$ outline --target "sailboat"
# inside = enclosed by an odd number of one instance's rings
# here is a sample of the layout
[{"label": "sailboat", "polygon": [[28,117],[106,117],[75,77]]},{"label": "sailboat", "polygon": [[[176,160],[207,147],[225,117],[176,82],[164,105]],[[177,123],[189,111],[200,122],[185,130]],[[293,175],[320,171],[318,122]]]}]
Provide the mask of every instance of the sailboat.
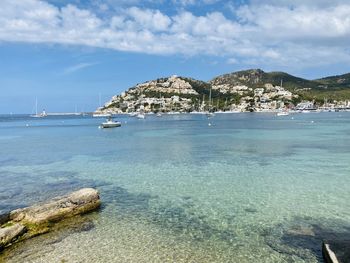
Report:
[{"label": "sailboat", "polygon": [[143,92],[142,89],[139,97],[141,105],[140,106],[139,110],[138,110],[136,115],[135,117],[139,119],[144,119],[146,118],[145,114],[144,101],[142,93]]},{"label": "sailboat", "polygon": [[[95,113],[91,116],[98,118],[109,117],[113,116],[109,113],[97,112],[98,113]],[[101,93],[99,93],[99,108],[98,110],[102,109],[101,98]]]},{"label": "sailboat", "polygon": [[210,88],[209,97],[209,105],[207,114],[206,114],[208,118],[213,117],[216,115],[212,112],[211,101],[211,94],[212,90]]},{"label": "sailboat", "polygon": [[38,101],[36,97],[35,108],[35,113],[34,115],[30,115],[30,117],[36,118],[40,118],[48,116],[47,115],[47,114],[44,108],[43,111],[40,113],[38,113]]},{"label": "sailboat", "polygon": [[[279,116],[288,116],[289,114],[289,113],[285,107],[284,109],[282,109],[279,111],[278,111],[276,115]],[[283,87],[283,79],[281,79],[280,86],[282,89]]]},{"label": "sailboat", "polygon": [[142,104],[140,107],[140,109],[136,116],[136,118],[141,119],[145,119],[146,115],[145,117],[144,109],[144,105]]},{"label": "sailboat", "polygon": [[159,111],[157,112],[156,116],[158,117],[162,117],[162,111],[164,111],[164,102],[161,96],[161,93],[159,97],[159,98],[161,102],[161,106]]}]

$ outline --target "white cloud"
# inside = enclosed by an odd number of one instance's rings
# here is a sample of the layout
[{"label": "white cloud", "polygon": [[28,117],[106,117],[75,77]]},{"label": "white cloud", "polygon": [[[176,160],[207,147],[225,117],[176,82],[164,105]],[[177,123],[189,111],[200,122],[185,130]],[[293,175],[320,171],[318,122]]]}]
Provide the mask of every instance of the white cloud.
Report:
[{"label": "white cloud", "polygon": [[[135,7],[124,8],[111,14],[109,9],[108,16],[101,16],[101,11],[107,10],[107,5],[100,8],[95,12],[91,10],[86,10],[70,4],[59,8],[52,4],[37,0],[2,0],[0,12],[0,41],[14,41],[36,43],[51,43],[81,45],[127,51],[154,54],[211,55],[225,58],[228,63],[240,62],[269,64],[287,66],[292,64],[296,67],[311,66],[317,63],[350,63],[350,55],[348,47],[350,40],[350,4],[339,0],[335,5],[329,5],[330,1],[323,0],[324,5],[312,5],[310,0],[303,4],[291,6],[294,1],[281,1],[273,6],[271,1],[253,2],[249,5],[236,7],[233,20],[219,12],[210,12],[201,16],[197,16],[190,12],[183,10],[171,16],[166,14],[159,10]],[[208,4],[217,0],[201,0]]]},{"label": "white cloud", "polygon": [[318,7],[322,7],[320,8],[335,6],[341,4],[349,4],[349,0],[250,0],[250,4],[257,5],[267,5],[289,7],[309,6]]},{"label": "white cloud", "polygon": [[195,5],[210,5],[221,1],[223,0],[173,0],[173,3],[176,5],[186,6]]},{"label": "white cloud", "polygon": [[75,72],[79,71],[85,68],[91,67],[99,63],[88,63],[84,62],[86,63],[81,63],[74,65],[68,67],[64,69],[63,74],[71,74]]},{"label": "white cloud", "polygon": [[237,12],[242,21],[251,25],[256,32],[265,32],[265,36],[282,40],[293,40],[323,38],[340,38],[345,36],[349,37],[350,33],[350,4],[348,5],[340,5],[321,9],[317,8],[310,8],[305,6],[294,8],[278,7],[269,5],[259,6],[245,6],[240,8]]},{"label": "white cloud", "polygon": [[170,18],[167,16],[163,14],[158,10],[151,10],[147,9],[143,10],[139,8],[135,7],[134,7],[127,9],[127,14],[128,14],[131,20],[129,21],[137,25],[137,29],[148,29],[152,31],[163,31],[167,30],[171,22]]}]

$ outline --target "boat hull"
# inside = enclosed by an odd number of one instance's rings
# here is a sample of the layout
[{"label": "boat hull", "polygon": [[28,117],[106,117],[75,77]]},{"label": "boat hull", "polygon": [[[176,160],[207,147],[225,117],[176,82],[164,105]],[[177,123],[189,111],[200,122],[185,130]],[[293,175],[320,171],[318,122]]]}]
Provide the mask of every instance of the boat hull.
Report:
[{"label": "boat hull", "polygon": [[120,122],[116,122],[114,123],[103,123],[101,124],[101,128],[111,128],[120,127],[121,125],[121,123]]},{"label": "boat hull", "polygon": [[113,115],[109,114],[93,114],[92,116],[96,118],[101,118],[110,117]]}]

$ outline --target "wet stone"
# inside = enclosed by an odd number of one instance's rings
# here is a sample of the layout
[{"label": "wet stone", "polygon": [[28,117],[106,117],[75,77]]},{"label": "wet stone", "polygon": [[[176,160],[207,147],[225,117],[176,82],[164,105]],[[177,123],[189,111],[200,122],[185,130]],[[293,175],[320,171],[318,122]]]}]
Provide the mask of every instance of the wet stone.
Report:
[{"label": "wet stone", "polygon": [[20,224],[15,224],[13,225],[1,228],[0,229],[0,251],[7,246],[12,242],[18,238],[26,232],[26,227]]},{"label": "wet stone", "polygon": [[4,213],[0,214],[0,225],[4,224],[10,220],[10,213],[8,212],[6,213]]},{"label": "wet stone", "polygon": [[323,247],[322,250],[324,259],[326,263],[346,263],[350,262],[350,236],[346,239],[332,240],[328,240],[323,243]]},{"label": "wet stone", "polygon": [[36,224],[40,224],[50,222],[56,222],[66,217],[84,213],[98,208],[100,205],[100,199],[99,194],[96,189],[89,188],[85,188],[65,196],[56,198],[46,203],[12,211],[10,215],[11,220],[18,222],[23,221],[27,223]]}]

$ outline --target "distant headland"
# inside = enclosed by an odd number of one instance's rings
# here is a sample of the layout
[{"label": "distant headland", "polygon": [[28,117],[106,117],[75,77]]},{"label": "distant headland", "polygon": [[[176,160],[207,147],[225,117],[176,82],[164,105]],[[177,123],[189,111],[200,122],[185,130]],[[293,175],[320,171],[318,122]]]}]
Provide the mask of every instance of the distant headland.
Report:
[{"label": "distant headland", "polygon": [[265,72],[260,69],[250,69],[217,76],[208,82],[186,77],[174,76],[157,79],[138,84],[122,93],[113,97],[101,107],[96,110],[97,113],[109,113],[114,114],[136,112],[142,110],[146,112],[193,112],[216,111],[230,111],[247,112],[272,111],[280,109],[296,108],[301,103],[311,108],[317,108],[321,107],[325,109],[344,108],[350,108],[350,73],[342,75],[326,77],[321,79],[309,80],[293,76],[283,72]]}]

